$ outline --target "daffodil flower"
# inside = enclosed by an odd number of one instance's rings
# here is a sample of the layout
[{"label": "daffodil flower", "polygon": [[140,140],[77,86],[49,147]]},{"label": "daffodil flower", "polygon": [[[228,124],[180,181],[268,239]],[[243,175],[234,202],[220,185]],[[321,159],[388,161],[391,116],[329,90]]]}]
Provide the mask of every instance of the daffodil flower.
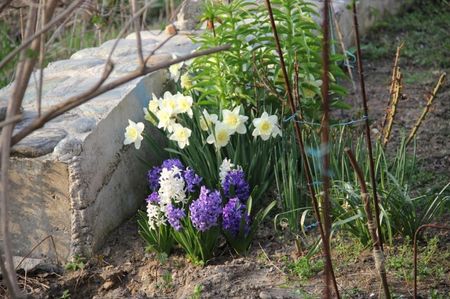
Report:
[{"label": "daffodil flower", "polygon": [[272,135],[272,137],[276,137],[278,135],[282,136],[282,132],[278,126],[278,116],[274,115],[269,116],[265,111],[261,116],[260,118],[256,118],[253,120],[253,124],[255,128],[252,133],[252,136],[256,137],[259,136],[265,141],[269,139]]},{"label": "daffodil flower", "polygon": [[191,136],[191,132],[192,132],[190,129],[186,128],[179,124],[174,124],[173,127],[173,134],[168,138],[171,140],[178,142],[178,146],[182,149],[186,146],[189,145],[189,137]]},{"label": "daffodil flower", "polygon": [[144,124],[141,122],[136,123],[130,120],[128,120],[129,124],[126,129],[125,133],[125,137],[124,144],[127,145],[133,143],[134,143],[136,149],[139,149],[141,145],[141,141],[143,140],[142,133],[144,129]]},{"label": "daffodil flower", "polygon": [[177,114],[180,113],[187,113],[189,117],[191,117],[192,119],[193,113],[192,108],[193,100],[191,96],[184,96],[183,94],[179,93],[178,93],[174,96],[176,103],[176,108],[175,110]]},{"label": "daffodil flower", "polygon": [[220,148],[226,146],[228,143],[233,132],[232,131],[229,127],[229,126],[221,122],[216,122],[214,130],[214,132],[208,136],[206,140],[208,144],[215,144],[216,148]]},{"label": "daffodil flower", "polygon": [[233,133],[236,132],[239,134],[244,134],[248,131],[247,130],[245,126],[245,123],[248,119],[248,117],[239,114],[240,110],[240,106],[238,106],[231,111],[226,109],[222,111],[223,119],[223,123],[227,125],[230,129],[232,129]]},{"label": "daffodil flower", "polygon": [[157,111],[156,116],[157,117],[159,122],[158,121],[157,127],[168,131],[168,132],[172,132],[173,130],[172,126],[174,125],[175,121],[172,117],[171,119],[171,112],[165,109],[160,109],[162,110]]},{"label": "daffodil flower", "polygon": [[207,110],[205,108],[202,112],[202,116],[200,116],[200,128],[204,131],[208,131],[212,126],[214,124],[218,121],[218,116],[215,114],[209,114]]},{"label": "daffodil flower", "polygon": [[150,114],[148,109],[147,108],[143,108],[144,114],[144,119],[148,121],[154,125],[158,124],[157,123],[157,120]]},{"label": "daffodil flower", "polygon": [[164,96],[159,102],[159,108],[162,110],[164,110],[169,113],[171,117],[176,115],[177,113],[177,101],[176,97],[169,92],[165,92],[164,95]]},{"label": "daffodil flower", "polygon": [[187,72],[180,77],[180,84],[183,89],[190,89],[192,86],[192,82],[191,78]]},{"label": "daffodil flower", "polygon": [[[175,82],[179,82],[178,81],[180,77],[180,71],[183,66],[184,63],[183,62],[179,62],[181,63],[174,64],[169,67],[170,76]],[[178,57],[175,55],[173,55],[172,58],[175,59]]]},{"label": "daffodil flower", "polygon": [[152,94],[152,100],[150,100],[148,106],[148,110],[154,114],[159,110],[159,103],[158,98],[154,95],[156,94]]}]

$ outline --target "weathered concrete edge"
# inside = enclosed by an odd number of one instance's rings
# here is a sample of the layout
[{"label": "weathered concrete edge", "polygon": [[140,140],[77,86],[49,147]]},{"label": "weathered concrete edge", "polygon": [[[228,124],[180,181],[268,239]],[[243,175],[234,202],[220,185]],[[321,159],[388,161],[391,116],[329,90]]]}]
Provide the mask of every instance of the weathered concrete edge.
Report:
[{"label": "weathered concrete edge", "polygon": [[[168,77],[167,70],[162,70],[141,78],[131,90],[109,114],[107,118],[100,121],[95,129],[85,140],[81,154],[73,159],[69,166],[69,175],[70,179],[69,192],[71,200],[71,240],[70,255],[85,255],[90,256],[102,244],[109,232],[115,228],[134,214],[143,201],[142,197],[146,187],[145,178],[146,170],[136,157],[137,153],[133,146],[123,146],[123,133],[129,119],[136,121],[144,121],[142,108],[147,105],[152,93],[158,96],[164,92]],[[158,161],[144,141],[138,153],[151,161]],[[158,136],[159,132],[155,129],[149,130],[150,136]],[[91,166],[97,162],[98,167]],[[115,196],[114,202],[110,199]]]}]

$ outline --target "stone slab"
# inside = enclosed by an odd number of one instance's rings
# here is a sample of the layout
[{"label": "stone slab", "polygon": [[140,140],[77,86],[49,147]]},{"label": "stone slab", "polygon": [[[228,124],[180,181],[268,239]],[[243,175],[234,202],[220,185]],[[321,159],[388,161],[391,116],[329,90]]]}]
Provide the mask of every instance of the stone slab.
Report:
[{"label": "stone slab", "polygon": [[[140,161],[138,157],[151,161],[157,161],[145,143],[139,152],[131,145],[123,146],[124,132],[129,120],[144,121],[143,107],[147,105],[153,93],[161,96],[166,89],[169,75],[167,70],[161,70],[131,81],[105,93],[53,120],[14,146],[12,152],[10,175],[11,193],[10,215],[14,215],[11,226],[14,255],[25,256],[36,244],[49,235],[53,236],[56,244],[56,252],[47,240],[31,254],[32,258],[58,258],[62,262],[74,255],[90,255],[101,246],[108,233],[134,214],[145,198],[146,192],[146,167]],[[69,59],[51,63],[45,68],[42,101],[42,111],[61,103],[94,85],[100,76],[114,41],[108,41],[99,47],[79,51]],[[119,40],[113,59],[115,69],[107,83],[137,68],[136,41],[131,38]],[[29,124],[36,116],[37,74],[32,76],[26,91],[22,109],[24,120],[16,126],[16,132]],[[185,34],[169,43],[149,60],[149,66],[172,58],[172,47],[176,48],[180,55],[190,53],[194,47]],[[143,48],[146,55],[169,36],[152,33],[144,33]],[[5,107],[13,88],[13,83],[0,91],[0,107]],[[147,129],[147,133],[163,146],[165,141],[156,129]]]}]

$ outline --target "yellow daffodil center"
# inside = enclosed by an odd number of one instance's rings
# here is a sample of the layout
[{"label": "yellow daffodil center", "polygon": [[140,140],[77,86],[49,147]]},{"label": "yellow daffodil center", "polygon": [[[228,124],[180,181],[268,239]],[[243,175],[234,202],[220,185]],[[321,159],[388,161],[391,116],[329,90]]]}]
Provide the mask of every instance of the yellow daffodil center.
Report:
[{"label": "yellow daffodil center", "polygon": [[129,127],[127,132],[129,137],[131,138],[129,139],[135,140],[137,139],[138,133],[137,129],[133,127]]},{"label": "yellow daffodil center", "polygon": [[266,121],[265,121],[261,123],[260,128],[261,133],[266,134],[264,135],[268,135],[270,133],[271,129],[271,127],[272,127],[270,122]]},{"label": "yellow daffodil center", "polygon": [[230,114],[224,119],[224,123],[225,123],[232,127],[236,127],[238,123],[238,117],[234,114]]},{"label": "yellow daffodil center", "polygon": [[176,137],[179,139],[187,139],[187,135],[185,130],[178,130],[176,133]]},{"label": "yellow daffodil center", "polygon": [[228,136],[227,132],[225,131],[219,131],[216,136],[217,140],[219,143],[224,142],[227,140]]}]

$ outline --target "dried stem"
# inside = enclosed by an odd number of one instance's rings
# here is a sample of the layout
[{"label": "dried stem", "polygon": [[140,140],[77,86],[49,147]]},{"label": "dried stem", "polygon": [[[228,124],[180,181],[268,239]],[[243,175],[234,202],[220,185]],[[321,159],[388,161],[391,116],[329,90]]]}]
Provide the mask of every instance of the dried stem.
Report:
[{"label": "dried stem", "polygon": [[446,75],[446,73],[442,73],[432,93],[429,97],[427,101],[427,103],[421,115],[412,129],[406,142],[406,146],[410,143],[415,136],[418,130],[429,111],[432,104],[436,96],[440,89],[443,85],[445,81]]},{"label": "dried stem", "polygon": [[[319,207],[314,188],[311,169],[303,141],[302,132],[298,122],[294,121],[294,127],[296,138],[301,154],[308,187],[315,215],[319,225],[319,230],[321,235],[324,257],[327,265],[331,265],[331,257],[329,249],[329,241],[323,227],[320,215]],[[269,15],[273,34],[274,36],[277,52],[279,56],[286,91],[291,112],[293,115],[297,113],[294,102],[292,90],[287,72],[283,54],[280,43],[270,2],[270,0],[265,0]],[[332,266],[331,268],[326,267],[325,270],[329,270],[332,272],[325,275],[330,275],[336,288],[336,295],[339,296]],[[325,278],[326,287],[328,290],[325,295],[331,294],[329,288],[326,277]]]},{"label": "dried stem", "polygon": [[399,71],[400,70],[398,64],[399,64],[400,52],[401,48],[403,47],[404,43],[402,43],[397,47],[396,54],[394,60],[394,65],[393,65],[391,82],[389,92],[389,98],[388,103],[385,114],[382,121],[381,127],[383,132],[384,132],[387,120],[389,114],[391,109],[392,97],[394,93],[394,88],[397,76],[397,71]]},{"label": "dried stem", "polygon": [[343,39],[343,37],[338,20],[336,16],[336,13],[334,8],[332,4],[331,7],[333,15],[334,23],[336,30],[338,38],[339,43],[342,49],[344,57],[344,62],[346,63],[347,71],[351,81],[354,92],[356,93],[356,87],[355,82],[353,77],[353,73],[351,68],[350,63],[346,54],[347,52]]},{"label": "dried stem", "polygon": [[413,269],[414,283],[414,294],[413,298],[416,299],[417,297],[417,241],[418,235],[420,231],[426,228],[433,228],[445,230],[450,230],[450,227],[436,224],[424,224],[417,229],[414,235],[413,246],[413,255],[414,253],[413,259],[413,263],[414,271]]},{"label": "dried stem", "polygon": [[387,111],[387,122],[386,127],[383,127],[383,146],[385,147],[389,140],[392,130],[394,119],[396,115],[398,103],[401,96],[402,88],[402,74],[398,66],[396,71],[394,71],[396,77],[394,79],[392,86],[392,91],[391,98],[390,102],[391,104]]},{"label": "dried stem", "polygon": [[48,235],[33,247],[21,260],[15,268],[16,272],[18,270],[20,266],[37,248],[38,247],[45,241],[48,239],[50,239],[53,248],[55,252],[55,255],[57,264],[59,264],[58,256],[54,239],[52,235]]},{"label": "dried stem", "polygon": [[381,228],[380,223],[380,213],[379,202],[377,192],[377,185],[375,172],[375,168],[372,150],[372,146],[369,121],[368,114],[367,97],[365,87],[364,75],[364,71],[362,62],[362,58],[360,38],[358,26],[358,21],[357,16],[356,5],[355,0],[353,0],[352,6],[353,10],[353,17],[357,50],[357,58],[361,89],[364,110],[365,124],[365,135],[369,158],[370,174],[373,195],[373,199],[375,212],[375,216],[377,228],[377,234],[379,243],[382,251],[383,251],[383,244]]},{"label": "dried stem", "polygon": [[373,254],[375,265],[381,279],[384,292],[386,298],[391,298],[389,289],[385,267],[384,258],[384,254],[379,243],[379,239],[376,233],[376,225],[372,214],[372,210],[370,204],[370,197],[366,185],[363,173],[356,160],[352,152],[349,148],[345,148],[344,152],[345,151],[355,172],[359,182],[361,190],[361,197],[364,205],[364,209],[367,217],[367,224],[370,236],[372,240],[373,246]]}]

